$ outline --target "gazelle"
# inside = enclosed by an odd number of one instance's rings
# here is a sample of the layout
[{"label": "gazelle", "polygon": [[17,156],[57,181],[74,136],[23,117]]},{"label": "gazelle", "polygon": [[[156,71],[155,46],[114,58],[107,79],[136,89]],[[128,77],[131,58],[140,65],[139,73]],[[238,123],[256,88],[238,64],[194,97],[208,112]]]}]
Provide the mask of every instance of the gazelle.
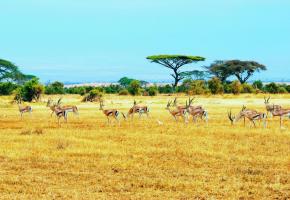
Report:
[{"label": "gazelle", "polygon": [[58,124],[60,127],[60,118],[62,118],[63,117],[65,121],[66,124],[67,122],[68,111],[65,110],[58,107],[55,107],[54,113],[55,113],[58,119]]},{"label": "gazelle", "polygon": [[148,106],[144,105],[137,105],[137,103],[134,99],[133,107],[130,108],[127,114],[127,117],[130,117],[130,115],[132,120],[133,118],[135,113],[138,113],[139,115],[139,119],[144,113],[148,116],[146,117],[149,117],[149,110]]},{"label": "gazelle", "polygon": [[76,115],[79,115],[77,106],[73,105],[69,105],[61,106],[61,102],[62,98],[61,97],[58,101],[57,106],[62,109],[67,111],[68,112],[72,112]]},{"label": "gazelle", "polygon": [[190,102],[187,106],[187,101],[186,104],[186,109],[189,114],[193,117],[193,121],[196,122],[198,117],[200,117],[202,120],[203,116],[207,124],[208,120],[208,112],[200,106],[196,106],[196,107],[190,105],[192,101],[190,101]]},{"label": "gazelle", "polygon": [[49,107],[52,112],[51,113],[51,118],[54,112],[55,113],[56,110],[59,106],[59,101],[56,105],[56,103],[53,103],[53,99],[52,101],[50,97],[47,102],[46,108],[47,107]]},{"label": "gazelle", "polygon": [[[198,105],[200,106],[193,106],[191,105],[195,98],[190,98],[189,96],[188,104],[189,102],[189,107],[192,109],[199,109],[197,108],[202,109],[202,106]],[[182,109],[187,109],[187,105],[183,106],[177,105],[177,98],[175,98],[173,102],[173,106],[174,106],[178,109],[184,110]]]},{"label": "gazelle", "polygon": [[275,117],[277,116],[280,117],[280,128],[282,128],[282,117],[287,116],[290,118],[290,109],[284,109],[280,108],[282,109],[275,109],[272,111],[271,112],[272,116]]},{"label": "gazelle", "polygon": [[170,105],[171,107],[171,101],[168,101],[167,105],[165,109],[167,109],[169,112],[174,118],[176,122],[178,121],[178,117],[182,117],[184,120],[186,124],[187,122],[187,113],[186,109],[183,109],[171,110]]},{"label": "gazelle", "polygon": [[17,103],[21,118],[22,119],[24,113],[29,113],[31,116],[32,111],[32,107],[30,106],[26,106],[22,107],[19,103]]},{"label": "gazelle", "polygon": [[275,104],[270,105],[269,101],[271,97],[269,96],[268,98],[264,97],[264,103],[266,107],[267,112],[267,116],[269,112],[272,113],[272,111],[276,110],[280,110],[282,107],[279,105],[273,105]]},{"label": "gazelle", "polygon": [[[108,123],[109,125],[110,121],[111,123],[110,118],[114,118],[120,125],[120,122],[118,118],[118,117],[120,113],[117,109],[104,109],[104,105],[102,100],[100,100],[100,110],[102,110],[104,115],[107,117]],[[124,113],[121,112],[121,113],[123,116],[126,121],[126,115],[125,117]]]},{"label": "gazelle", "polygon": [[245,118],[249,119],[253,124],[255,128],[256,126],[256,125],[255,121],[258,120],[263,121],[263,125],[265,129],[266,127],[266,123],[267,115],[264,113],[258,112],[254,110],[248,110],[244,105],[242,109],[237,116],[233,116],[231,111],[229,112],[228,113],[228,117],[231,122],[232,126],[233,125],[235,121],[236,122],[240,120],[241,118]]}]

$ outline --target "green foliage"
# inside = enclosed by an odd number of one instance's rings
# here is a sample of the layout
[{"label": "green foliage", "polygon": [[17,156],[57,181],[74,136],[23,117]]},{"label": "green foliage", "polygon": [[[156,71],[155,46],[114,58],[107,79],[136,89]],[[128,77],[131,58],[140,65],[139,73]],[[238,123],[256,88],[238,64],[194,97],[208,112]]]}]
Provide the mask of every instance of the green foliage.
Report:
[{"label": "green foliage", "polygon": [[50,84],[45,87],[45,93],[48,94],[64,94],[65,92],[64,88],[64,84],[60,82],[56,81],[57,82],[54,82]]},{"label": "green foliage", "polygon": [[141,86],[139,81],[137,80],[133,80],[132,82],[131,80],[130,86],[129,84],[128,90],[130,94],[135,96],[136,95],[140,95],[141,91]]},{"label": "green foliage", "polygon": [[122,77],[118,82],[122,87],[127,88],[134,79],[133,79],[126,77]]},{"label": "green foliage", "polygon": [[243,88],[242,89],[242,84],[237,80],[235,81],[234,81],[230,84],[231,90],[232,93],[235,94],[240,94]]},{"label": "green foliage", "polygon": [[72,94],[74,94],[85,95],[87,92],[85,87],[81,86],[82,87],[77,87],[65,88],[65,93]]},{"label": "green foliage", "polygon": [[0,95],[10,95],[14,92],[13,91],[19,86],[15,84],[10,82],[5,82],[1,83],[0,81]]},{"label": "green foliage", "polygon": [[31,102],[32,100],[39,101],[41,96],[44,92],[45,89],[43,85],[39,83],[39,79],[38,78],[34,78],[31,80],[26,82],[23,87],[21,87],[20,91],[17,92],[17,95],[21,95],[21,99],[24,101],[28,101]]},{"label": "green foliage", "polygon": [[279,86],[278,89],[278,93],[282,94],[287,93],[289,92],[286,90],[287,89],[282,86]]},{"label": "green foliage", "polygon": [[254,88],[261,90],[263,90],[263,82],[259,80],[255,81],[254,81],[252,85],[253,85]]},{"label": "green foliage", "polygon": [[186,72],[181,72],[179,69],[183,66],[187,64],[189,64],[200,61],[204,61],[206,59],[204,58],[199,56],[195,56],[177,55],[152,55],[154,56],[149,56],[146,58],[152,62],[157,63],[168,68],[173,70],[173,74],[170,75],[174,78],[174,85],[173,83],[174,88],[176,88],[179,82],[187,76]]},{"label": "green foliage", "polygon": [[219,78],[215,77],[214,77],[208,81],[208,87],[211,93],[214,94],[222,94],[224,91],[222,83]]},{"label": "green foliage", "polygon": [[285,88],[288,92],[289,94],[290,92],[290,85],[286,85]]},{"label": "green foliage", "polygon": [[272,83],[266,84],[264,88],[266,92],[270,93],[274,93],[274,94],[278,93],[279,86],[275,83],[273,81]]},{"label": "green foliage", "polygon": [[119,95],[124,95],[125,96],[130,94],[128,90],[127,89],[123,89],[119,91]]},{"label": "green foliage", "polygon": [[243,86],[242,87],[241,92],[244,93],[255,93],[255,90],[252,85],[245,83],[241,85]]},{"label": "green foliage", "polygon": [[171,85],[167,84],[163,86],[158,86],[158,92],[162,94],[170,94],[174,92],[174,89]]},{"label": "green foliage", "polygon": [[23,79],[24,77],[24,75],[19,71],[18,67],[11,62],[6,60],[0,59],[0,81],[19,81]]},{"label": "green foliage", "polygon": [[123,88],[119,85],[114,85],[112,84],[103,88],[105,92],[105,93],[110,94],[114,94],[119,93],[119,91]]},{"label": "green foliage", "polygon": [[100,100],[103,95],[103,92],[98,88],[94,88],[96,89],[92,89],[89,93],[85,95],[82,101],[85,102],[95,102]]},{"label": "green foliage", "polygon": [[150,86],[148,89],[148,95],[151,96],[156,96],[158,93],[158,88],[155,86]]}]

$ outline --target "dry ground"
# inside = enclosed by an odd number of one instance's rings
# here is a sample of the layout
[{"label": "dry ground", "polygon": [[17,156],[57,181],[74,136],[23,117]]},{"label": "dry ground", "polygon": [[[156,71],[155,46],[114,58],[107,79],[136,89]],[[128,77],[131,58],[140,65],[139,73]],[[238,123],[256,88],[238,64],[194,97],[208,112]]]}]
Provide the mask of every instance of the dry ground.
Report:
[{"label": "dry ground", "polygon": [[[234,126],[230,125],[226,115],[228,109],[232,108],[236,114],[243,104],[264,112],[263,96],[247,95],[235,96],[225,95],[219,96],[199,97],[197,103],[205,106],[208,110],[210,119],[208,126],[201,122],[194,124],[175,123],[164,108],[168,99],[173,98],[168,96],[148,97],[136,97],[137,101],[141,101],[149,105],[151,109],[151,118],[134,119],[134,122],[122,122],[119,128],[117,124],[108,126],[103,115],[98,109],[98,105],[91,103],[80,103],[80,96],[64,96],[65,103],[78,105],[80,114],[79,118],[72,115],[69,116],[69,123],[58,128],[55,117],[51,118],[49,110],[45,107],[45,103],[32,104],[34,111],[30,118],[27,114],[21,122],[17,110],[17,106],[8,104],[10,97],[0,97],[0,199],[276,199],[290,199],[290,119],[285,120],[284,129],[280,130],[277,119],[269,119],[268,128],[250,128],[248,122],[245,128],[241,122]],[[133,97],[105,96],[107,108],[118,108],[125,112],[132,105]],[[279,104],[290,107],[290,95],[275,95],[272,101]],[[184,102],[186,97],[179,97],[179,102]],[[163,125],[158,124],[157,120],[161,121]]]}]

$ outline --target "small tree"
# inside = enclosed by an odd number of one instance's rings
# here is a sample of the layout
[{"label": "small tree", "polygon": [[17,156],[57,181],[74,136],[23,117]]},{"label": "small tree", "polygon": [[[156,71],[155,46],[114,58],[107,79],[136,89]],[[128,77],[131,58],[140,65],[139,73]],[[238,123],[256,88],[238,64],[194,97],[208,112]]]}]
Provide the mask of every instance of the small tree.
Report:
[{"label": "small tree", "polygon": [[100,90],[96,88],[97,89],[93,89],[86,95],[85,95],[82,101],[85,102],[95,102],[100,101],[100,100],[103,95],[103,94]]},{"label": "small tree", "polygon": [[254,80],[253,84],[252,84],[255,89],[257,89],[262,90],[263,88],[263,82],[259,80],[255,81]]},{"label": "small tree", "polygon": [[26,82],[22,88],[21,87],[20,93],[22,100],[31,102],[33,100],[38,101],[40,100],[41,96],[44,92],[44,87],[43,85],[39,83],[39,79],[38,78],[34,78],[31,80]]},{"label": "small tree", "polygon": [[194,56],[176,55],[152,55],[154,56],[149,56],[146,58],[152,62],[157,63],[172,70],[173,70],[173,74],[170,75],[174,78],[174,83],[173,85],[175,89],[180,81],[186,77],[186,73],[185,75],[184,72],[181,72],[180,69],[182,66],[200,61],[204,61],[206,59],[205,58],[198,56]]},{"label": "small tree", "polygon": [[47,94],[64,94],[65,92],[64,88],[64,84],[58,81],[56,81],[52,83],[47,86],[46,85],[45,92]]},{"label": "small tree", "polygon": [[126,77],[122,77],[118,82],[122,87],[127,88],[134,79],[133,79]]},{"label": "small tree", "polygon": [[240,93],[242,90],[242,85],[239,81],[235,80],[237,81],[234,81],[230,84],[231,90],[233,94],[240,94]]},{"label": "small tree", "polygon": [[18,67],[11,62],[6,60],[0,59],[0,82],[3,81],[15,81],[17,82],[23,80],[25,77],[20,71]]},{"label": "small tree", "polygon": [[208,81],[208,87],[212,94],[222,94],[224,92],[222,83],[220,79],[216,77],[214,77]]},{"label": "small tree", "polygon": [[139,81],[137,80],[133,80],[130,84],[128,88],[129,93],[133,95],[140,95],[141,86]]}]

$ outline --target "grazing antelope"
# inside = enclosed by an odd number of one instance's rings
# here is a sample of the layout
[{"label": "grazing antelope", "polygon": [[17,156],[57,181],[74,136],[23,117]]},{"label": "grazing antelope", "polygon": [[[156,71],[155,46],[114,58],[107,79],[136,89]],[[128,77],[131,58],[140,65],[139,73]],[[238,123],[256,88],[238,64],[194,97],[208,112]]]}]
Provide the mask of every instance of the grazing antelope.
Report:
[{"label": "grazing antelope", "polygon": [[58,124],[60,127],[60,118],[62,118],[63,117],[66,124],[67,122],[68,111],[60,108],[59,107],[55,107],[54,112],[56,115],[58,119]]},{"label": "grazing antelope", "polygon": [[24,113],[29,113],[31,116],[32,111],[32,107],[31,106],[27,106],[23,107],[18,103],[18,105],[17,103],[20,114],[22,120],[22,118]]},{"label": "grazing antelope", "polygon": [[208,112],[200,106],[191,106],[192,101],[190,101],[190,102],[187,106],[187,101],[186,104],[186,109],[189,114],[193,117],[193,121],[196,122],[198,117],[200,117],[202,120],[203,116],[207,124],[208,120]]},{"label": "grazing antelope", "polygon": [[282,107],[279,105],[273,105],[275,104],[270,105],[269,101],[271,97],[269,96],[268,98],[264,97],[264,103],[266,107],[267,113],[268,116],[269,111],[272,115],[272,111],[276,110],[280,110]]},{"label": "grazing antelope", "polygon": [[146,106],[143,106],[137,105],[136,101],[134,99],[133,107],[130,108],[127,114],[127,117],[130,117],[130,115],[132,120],[133,118],[135,113],[138,113],[139,114],[139,118],[141,117],[144,112],[147,116],[148,118],[149,116],[149,110],[148,106],[144,105]]},{"label": "grazing antelope", "polygon": [[187,122],[187,115],[186,117],[187,112],[186,109],[182,109],[172,110],[170,109],[171,103],[171,101],[168,101],[167,105],[165,109],[167,109],[169,112],[174,118],[176,122],[178,121],[178,117],[182,117],[184,120],[186,124]]},{"label": "grazing antelope", "polygon": [[254,110],[250,110],[245,108],[247,107],[243,106],[242,110],[239,112],[237,116],[233,116],[231,111],[229,112],[228,113],[228,117],[231,122],[232,126],[233,125],[235,121],[236,122],[240,120],[241,118],[245,118],[249,119],[253,124],[255,128],[256,126],[256,125],[255,121],[258,120],[263,121],[263,125],[265,129],[266,127],[266,123],[267,115],[264,113],[258,112]]},{"label": "grazing antelope", "polygon": [[280,128],[282,128],[282,117],[287,116],[290,118],[290,109],[284,109],[280,108],[282,109],[275,109],[272,111],[271,112],[272,116],[275,117],[277,116],[280,117]]},{"label": "grazing antelope", "polygon": [[[113,118],[120,124],[120,122],[118,118],[118,117],[120,113],[117,109],[105,109],[105,111],[103,107],[104,107],[103,101],[100,101],[100,110],[102,110],[104,114],[107,118],[108,122],[108,125],[111,121],[110,122],[110,117]],[[126,121],[126,115],[125,117],[124,113],[121,112],[121,113],[123,116]]]}]

